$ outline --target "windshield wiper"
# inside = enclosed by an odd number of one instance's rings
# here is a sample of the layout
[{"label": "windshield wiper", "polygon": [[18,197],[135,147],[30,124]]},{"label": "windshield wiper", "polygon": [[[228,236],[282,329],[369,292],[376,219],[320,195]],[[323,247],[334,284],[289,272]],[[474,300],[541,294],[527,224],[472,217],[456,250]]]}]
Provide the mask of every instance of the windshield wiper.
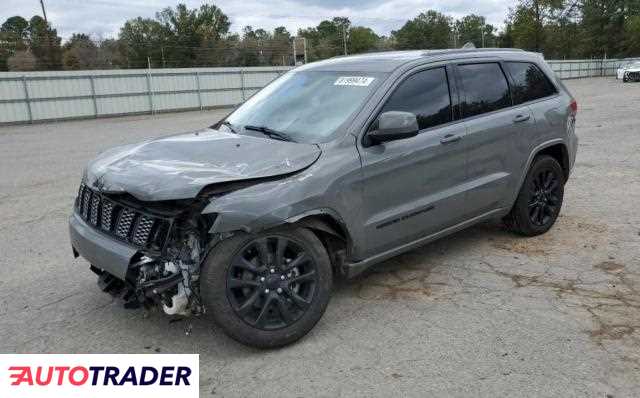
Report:
[{"label": "windshield wiper", "polygon": [[295,142],[289,135],[283,132],[277,131],[264,126],[245,125],[244,128],[246,130],[256,131],[260,132],[269,137],[272,138],[284,141]]},{"label": "windshield wiper", "polygon": [[221,124],[229,128],[234,134],[238,134],[238,133],[235,128],[233,124],[232,123],[228,121],[225,121]]}]

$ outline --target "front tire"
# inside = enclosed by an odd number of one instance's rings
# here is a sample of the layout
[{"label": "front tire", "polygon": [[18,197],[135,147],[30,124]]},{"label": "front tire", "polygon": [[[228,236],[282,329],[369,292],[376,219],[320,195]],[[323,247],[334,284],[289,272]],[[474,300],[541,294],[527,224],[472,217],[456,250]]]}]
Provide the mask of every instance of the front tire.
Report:
[{"label": "front tire", "polygon": [[239,233],[217,244],[206,259],[201,276],[201,293],[207,316],[215,321],[228,336],[244,344],[260,348],[269,348],[283,346],[294,342],[306,335],[322,317],[330,298],[332,282],[332,271],[329,257],[319,238],[308,229],[297,227],[283,227],[257,234]]},{"label": "front tire", "polygon": [[535,158],[528,172],[515,203],[509,214],[504,218],[504,222],[510,230],[524,236],[535,236],[545,233],[554,225],[562,206],[564,191],[565,177],[564,172],[557,160],[550,156],[544,155]]}]

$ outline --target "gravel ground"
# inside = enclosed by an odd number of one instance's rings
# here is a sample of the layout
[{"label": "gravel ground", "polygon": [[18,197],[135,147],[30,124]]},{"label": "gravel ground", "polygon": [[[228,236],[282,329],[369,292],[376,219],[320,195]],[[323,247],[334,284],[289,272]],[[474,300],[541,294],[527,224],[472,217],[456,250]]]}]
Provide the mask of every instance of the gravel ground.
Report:
[{"label": "gravel ground", "polygon": [[640,397],[640,162],[640,84],[623,84],[612,79],[585,79],[566,82],[579,101],[578,134],[581,138],[577,163],[566,189],[564,208],[556,226],[545,236],[525,239],[507,233],[496,223],[484,224],[385,262],[358,280],[339,283],[325,316],[305,339],[285,349],[262,351],[246,348],[225,337],[220,330],[200,320],[172,322],[160,314],[129,311],[99,291],[85,261],[72,259],[66,224],[84,164],[99,151],[118,144],[206,126],[223,115],[220,111],[171,114],[0,128],[0,352],[115,353],[200,353],[201,396],[433,396]]}]

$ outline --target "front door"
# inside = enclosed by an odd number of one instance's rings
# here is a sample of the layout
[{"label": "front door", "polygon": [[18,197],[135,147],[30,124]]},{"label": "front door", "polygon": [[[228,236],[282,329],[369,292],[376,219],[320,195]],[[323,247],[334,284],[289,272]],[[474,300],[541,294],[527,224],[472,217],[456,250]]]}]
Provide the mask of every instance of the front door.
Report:
[{"label": "front door", "polygon": [[362,213],[364,217],[364,231],[366,238],[364,257],[368,257],[413,241],[460,222],[464,207],[465,155],[464,146],[465,128],[463,123],[456,123],[453,117],[451,96],[447,68],[437,67],[412,73],[400,83],[386,101],[379,113],[390,111],[400,111],[411,112],[417,115],[420,133],[413,137],[360,148],[363,160],[364,196]]}]

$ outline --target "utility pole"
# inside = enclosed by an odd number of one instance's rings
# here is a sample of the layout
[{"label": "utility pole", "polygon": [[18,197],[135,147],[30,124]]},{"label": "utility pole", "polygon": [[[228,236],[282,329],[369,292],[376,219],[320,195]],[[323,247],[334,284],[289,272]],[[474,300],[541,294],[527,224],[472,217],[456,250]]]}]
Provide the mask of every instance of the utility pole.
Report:
[{"label": "utility pole", "polygon": [[344,50],[344,54],[345,56],[348,55],[347,50],[347,44],[346,31],[346,27],[343,23],[343,38]]},{"label": "utility pole", "polygon": [[49,26],[44,3],[44,0],[40,0],[41,8],[42,8],[43,16],[45,23],[45,29],[48,53],[48,57],[49,57],[48,63],[50,68],[55,69],[53,66],[54,61],[52,43],[53,38],[49,33]]},{"label": "utility pole", "polygon": [[303,41],[304,57],[304,63],[306,64],[308,63],[307,50],[307,41],[306,37],[303,37]]},{"label": "utility pole", "polygon": [[457,27],[454,26],[453,31],[452,29],[453,39],[453,48],[456,49],[457,49]]},{"label": "utility pole", "polygon": [[43,14],[43,19],[44,17],[45,23],[49,24],[48,23],[45,7],[44,2],[43,0],[40,0],[40,2]]},{"label": "utility pole", "polygon": [[293,61],[294,67],[297,66],[297,62],[296,45],[296,37],[294,37],[292,43],[293,41]]}]

